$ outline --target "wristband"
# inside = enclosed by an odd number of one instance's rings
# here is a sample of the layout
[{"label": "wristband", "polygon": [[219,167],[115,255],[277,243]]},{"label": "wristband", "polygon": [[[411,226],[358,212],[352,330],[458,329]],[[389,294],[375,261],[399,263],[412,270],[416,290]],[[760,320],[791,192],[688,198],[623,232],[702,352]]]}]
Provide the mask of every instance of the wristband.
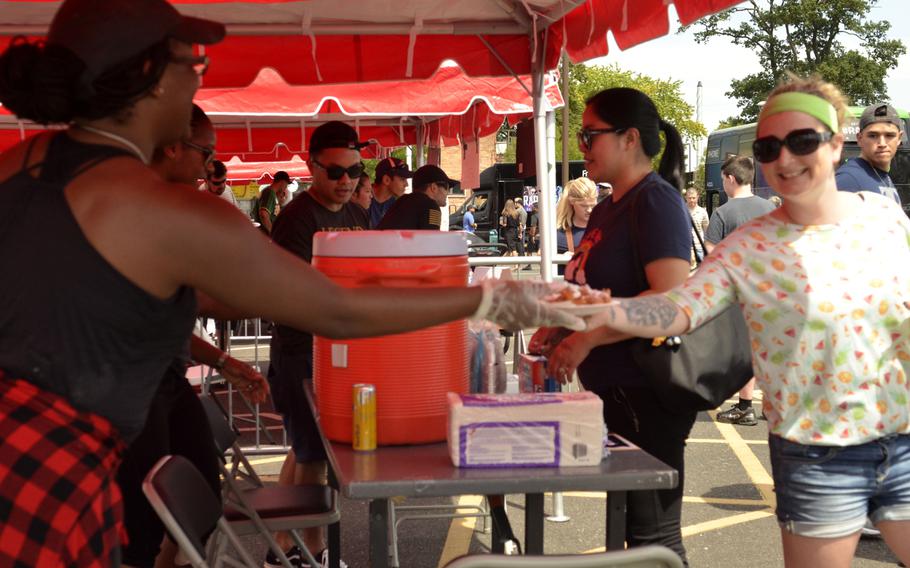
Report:
[{"label": "wristband", "polygon": [[493,280],[485,280],[481,282],[479,286],[482,292],[481,300],[476,310],[470,319],[475,320],[484,319],[487,315],[493,303]]},{"label": "wristband", "polygon": [[224,368],[225,364],[230,357],[228,353],[222,352],[215,364],[214,368],[220,371]]}]

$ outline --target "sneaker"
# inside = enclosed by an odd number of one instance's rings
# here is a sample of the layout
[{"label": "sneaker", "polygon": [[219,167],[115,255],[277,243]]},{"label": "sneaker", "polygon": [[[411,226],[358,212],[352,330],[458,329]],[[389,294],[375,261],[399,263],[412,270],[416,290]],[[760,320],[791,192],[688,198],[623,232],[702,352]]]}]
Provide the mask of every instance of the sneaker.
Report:
[{"label": "sneaker", "polygon": [[757,424],[757,420],[754,410],[751,406],[744,410],[741,409],[735,405],[726,411],[721,412],[717,414],[717,420],[727,422],[738,425],[753,426]]},{"label": "sneaker", "polygon": [[[320,564],[321,567],[324,568],[329,566],[329,552],[327,548],[324,548],[321,553],[314,554],[314,556]],[[300,568],[312,568],[308,562],[301,560]],[[347,564],[343,560],[339,560],[339,568],[348,568]]]},{"label": "sneaker", "polygon": [[866,522],[864,526],[861,531],[861,536],[864,537],[877,538],[881,538],[881,532],[875,528],[871,521],[867,518]]},{"label": "sneaker", "polygon": [[[309,566],[309,564],[303,562],[303,556],[298,546],[294,545],[284,553],[293,568],[300,568],[304,566]],[[284,568],[284,567],[277,555],[269,548],[263,566],[266,568]]]}]

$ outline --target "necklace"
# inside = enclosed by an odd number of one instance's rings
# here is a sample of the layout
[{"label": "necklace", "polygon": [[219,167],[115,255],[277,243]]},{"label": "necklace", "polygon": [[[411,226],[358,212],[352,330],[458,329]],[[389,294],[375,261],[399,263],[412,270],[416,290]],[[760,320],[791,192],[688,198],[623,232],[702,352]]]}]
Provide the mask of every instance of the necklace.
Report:
[{"label": "necklace", "polygon": [[143,164],[148,165],[150,161],[136,144],[129,140],[123,137],[108,131],[81,124],[76,124],[75,127],[80,129],[118,142],[126,146],[135,153],[137,157],[141,160]]}]

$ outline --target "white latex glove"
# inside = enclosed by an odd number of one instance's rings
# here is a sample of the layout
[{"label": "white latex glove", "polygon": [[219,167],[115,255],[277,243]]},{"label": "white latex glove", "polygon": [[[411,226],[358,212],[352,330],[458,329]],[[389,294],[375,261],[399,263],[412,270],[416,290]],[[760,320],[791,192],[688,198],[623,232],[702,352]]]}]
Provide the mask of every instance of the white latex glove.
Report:
[{"label": "white latex glove", "polygon": [[538,280],[483,280],[480,285],[483,289],[483,296],[477,311],[471,318],[476,319],[486,319],[505,329],[514,331],[524,329],[544,326],[553,327],[563,327],[577,331],[584,330],[586,325],[583,319],[553,308],[542,298],[556,293],[569,285],[565,283],[548,283]]}]

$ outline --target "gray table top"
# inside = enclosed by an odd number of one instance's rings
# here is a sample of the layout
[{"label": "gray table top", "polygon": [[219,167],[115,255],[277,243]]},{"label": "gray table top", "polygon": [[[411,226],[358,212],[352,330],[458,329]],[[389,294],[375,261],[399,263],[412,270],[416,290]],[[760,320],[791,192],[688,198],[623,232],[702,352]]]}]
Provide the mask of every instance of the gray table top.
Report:
[{"label": "gray table top", "polygon": [[624,491],[673,488],[678,484],[678,476],[676,471],[635,446],[615,449],[597,466],[558,468],[554,467],[493,469],[457,468],[453,466],[445,443],[409,446],[395,446],[381,447],[371,452],[355,452],[350,444],[327,442],[327,451],[330,463],[337,477],[342,495],[354,499],[373,499],[399,496],[416,497],[431,497],[473,494],[495,494],[538,493],[554,491]]}]

